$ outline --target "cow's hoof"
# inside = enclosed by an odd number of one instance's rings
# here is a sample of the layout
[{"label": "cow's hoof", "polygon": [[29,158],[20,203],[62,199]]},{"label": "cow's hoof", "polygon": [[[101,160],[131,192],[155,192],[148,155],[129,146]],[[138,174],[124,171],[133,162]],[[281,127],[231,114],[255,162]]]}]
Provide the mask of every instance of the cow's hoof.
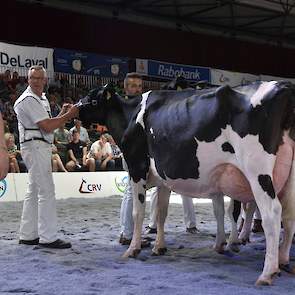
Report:
[{"label": "cow's hoof", "polygon": [[132,250],[127,250],[123,255],[124,258],[135,258],[140,254],[141,250],[142,249],[136,249]]},{"label": "cow's hoof", "polygon": [[235,253],[239,253],[240,251],[240,243],[233,243],[229,244],[227,248],[231,251]]},{"label": "cow's hoof", "polygon": [[295,275],[295,269],[294,267],[292,268],[289,263],[287,264],[280,264],[279,267],[281,270],[287,272],[287,273]]},{"label": "cow's hoof", "polygon": [[272,283],[272,279],[258,279],[255,284],[257,286],[270,286]]},{"label": "cow's hoof", "polygon": [[167,248],[165,247],[163,248],[159,248],[155,250],[153,248],[152,252],[152,256],[160,256],[165,255],[166,251],[167,253]]},{"label": "cow's hoof", "polygon": [[246,245],[247,243],[251,243],[249,238],[243,238],[242,240],[241,238],[241,243],[242,245]]},{"label": "cow's hoof", "polygon": [[215,245],[214,247],[214,250],[219,254],[224,254],[225,250],[225,248],[227,244],[228,243],[224,242],[219,245]]},{"label": "cow's hoof", "polygon": [[281,272],[279,268],[278,270],[268,277],[262,277],[260,276],[256,282],[256,286],[268,286],[272,285],[273,280],[275,276],[281,276]]}]

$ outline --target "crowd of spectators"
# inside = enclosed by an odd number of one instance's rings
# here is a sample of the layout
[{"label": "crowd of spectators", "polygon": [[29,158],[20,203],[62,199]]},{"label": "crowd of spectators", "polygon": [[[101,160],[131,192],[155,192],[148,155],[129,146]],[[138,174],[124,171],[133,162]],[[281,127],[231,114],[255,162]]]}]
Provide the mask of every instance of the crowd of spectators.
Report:
[{"label": "crowd of spectators", "polygon": [[[111,135],[107,133],[106,126],[101,126],[96,123],[89,125],[87,129],[83,127],[80,120],[76,119],[66,123],[66,125],[54,131],[54,143],[52,147],[52,167],[54,172],[85,171],[122,170],[122,154]],[[13,109],[14,102],[23,92],[28,86],[26,77],[19,76],[18,72],[7,69],[4,73],[0,73],[0,109],[3,117],[5,130],[5,141],[9,152],[10,164],[9,172],[15,173],[26,172],[27,170],[22,160],[19,150],[19,142],[18,129],[16,115]],[[56,117],[59,113],[64,103],[74,103],[79,99],[85,96],[90,89],[84,84],[82,79],[79,78],[74,88],[63,75],[56,75],[52,81],[48,84],[47,91],[47,96],[50,104],[52,117]],[[118,92],[122,91],[118,87]]]}]

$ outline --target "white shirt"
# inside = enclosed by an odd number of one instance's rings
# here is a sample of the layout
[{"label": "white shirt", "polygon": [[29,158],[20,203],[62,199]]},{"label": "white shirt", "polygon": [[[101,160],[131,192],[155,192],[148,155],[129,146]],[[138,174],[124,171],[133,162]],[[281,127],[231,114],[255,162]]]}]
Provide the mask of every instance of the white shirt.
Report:
[{"label": "white shirt", "polygon": [[111,146],[109,142],[106,142],[104,146],[103,145],[103,149],[100,144],[100,140],[96,140],[91,146],[89,154],[92,156],[93,156],[99,151],[103,152],[102,153],[102,158],[106,157],[107,153],[109,155],[112,155],[112,150]]},{"label": "white shirt", "polygon": [[[14,110],[17,116],[20,141],[22,143],[27,140],[34,138],[42,138],[51,144],[53,141],[53,132],[48,133],[40,129],[37,123],[41,121],[46,119],[51,118],[51,112],[49,103],[44,93],[43,93],[41,98],[32,91],[30,86],[28,86],[21,96],[16,100],[14,106]],[[35,130],[28,130],[33,129]]]}]

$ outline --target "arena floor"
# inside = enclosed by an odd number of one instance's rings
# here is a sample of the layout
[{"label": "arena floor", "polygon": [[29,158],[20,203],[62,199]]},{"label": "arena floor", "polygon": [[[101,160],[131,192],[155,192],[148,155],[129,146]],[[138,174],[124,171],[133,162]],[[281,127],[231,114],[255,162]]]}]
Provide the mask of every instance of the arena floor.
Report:
[{"label": "arena floor", "polygon": [[[70,239],[73,245],[72,249],[60,250],[42,249],[37,246],[18,245],[17,236],[22,202],[0,202],[0,294],[24,294],[53,295],[71,294],[92,295],[96,294],[121,295],[193,294],[241,294],[262,294],[293,295],[295,288],[295,277],[283,273],[281,277],[277,278],[272,287],[255,287],[254,283],[262,269],[264,256],[264,236],[260,234],[253,235],[251,244],[244,246],[239,254],[228,256],[216,254],[212,249],[216,225],[210,203],[199,203],[195,206],[200,233],[193,235],[185,233],[182,221],[182,205],[174,203],[170,204],[168,221],[166,227],[166,237],[169,250],[166,256],[156,257],[150,255],[151,249],[143,250],[138,259],[122,259],[121,256],[126,248],[118,244],[119,226],[120,197],[114,196],[108,198],[84,199],[71,199],[61,200],[57,202],[61,238]],[[294,258],[295,250],[293,246],[292,253]],[[228,220],[225,228],[229,230]]]}]

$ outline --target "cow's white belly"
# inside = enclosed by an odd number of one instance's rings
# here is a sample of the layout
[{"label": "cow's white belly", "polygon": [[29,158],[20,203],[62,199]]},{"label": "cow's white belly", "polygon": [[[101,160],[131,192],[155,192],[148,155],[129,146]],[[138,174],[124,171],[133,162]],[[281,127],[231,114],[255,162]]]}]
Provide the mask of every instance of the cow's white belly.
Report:
[{"label": "cow's white belly", "polygon": [[[195,197],[207,197],[214,194],[222,192],[223,194],[228,195],[235,199],[245,202],[254,199],[248,179],[251,178],[257,178],[259,174],[269,174],[269,167],[274,167],[276,158],[275,156],[264,151],[263,147],[259,142],[257,136],[249,135],[242,138],[228,126],[215,141],[210,143],[197,141],[198,145],[196,153],[196,158],[191,161],[199,161],[199,177],[187,179],[172,179],[168,178],[160,180],[172,190],[178,193]],[[234,149],[235,153],[226,152],[222,151],[222,146],[225,142],[229,142]],[[286,179],[278,179],[275,178],[275,188],[279,186],[279,191]],[[154,164],[150,166],[155,176],[160,179]],[[287,171],[289,167],[285,168],[282,169]],[[289,172],[286,172],[286,178]]]}]

